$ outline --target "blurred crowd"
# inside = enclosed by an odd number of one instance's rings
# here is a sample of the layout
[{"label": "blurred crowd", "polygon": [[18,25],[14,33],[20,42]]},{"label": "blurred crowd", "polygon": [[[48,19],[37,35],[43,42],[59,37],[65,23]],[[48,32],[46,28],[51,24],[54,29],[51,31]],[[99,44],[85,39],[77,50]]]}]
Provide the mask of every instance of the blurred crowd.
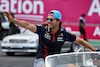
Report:
[{"label": "blurred crowd", "polygon": [[[0,40],[2,40],[5,36],[15,34],[20,33],[20,30],[18,26],[12,22],[7,19],[6,16],[3,15],[3,12],[0,12]],[[6,28],[2,26],[2,23],[5,27],[7,22],[9,25],[8,26],[10,27]],[[12,16],[15,20],[16,18],[14,17],[14,13],[11,13]]]}]

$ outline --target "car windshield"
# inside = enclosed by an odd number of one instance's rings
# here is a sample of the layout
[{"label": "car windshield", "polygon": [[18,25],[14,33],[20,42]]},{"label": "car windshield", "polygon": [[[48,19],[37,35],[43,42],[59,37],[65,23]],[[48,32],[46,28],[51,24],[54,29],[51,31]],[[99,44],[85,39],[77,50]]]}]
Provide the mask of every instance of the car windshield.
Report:
[{"label": "car windshield", "polygon": [[[69,63],[70,64],[73,64],[79,67],[95,67],[96,65],[97,64],[99,64],[100,65],[100,60],[99,62],[99,63],[94,63],[96,64],[93,63],[93,59],[97,58],[99,61],[100,59],[100,52],[80,52],[78,53],[67,53],[54,55],[48,56],[46,58],[46,67],[67,67]],[[95,54],[99,54],[99,56],[96,56]],[[94,54],[95,56],[90,56]]]},{"label": "car windshield", "polygon": [[26,29],[22,32],[25,34],[34,34],[34,33],[27,29]]}]

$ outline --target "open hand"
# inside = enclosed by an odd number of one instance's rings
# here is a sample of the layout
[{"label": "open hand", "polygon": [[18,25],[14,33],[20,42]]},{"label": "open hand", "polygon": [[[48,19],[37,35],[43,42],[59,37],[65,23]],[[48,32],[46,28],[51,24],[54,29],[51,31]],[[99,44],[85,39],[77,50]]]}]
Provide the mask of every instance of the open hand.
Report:
[{"label": "open hand", "polygon": [[13,18],[10,13],[5,11],[3,14],[7,16],[8,20],[11,21],[13,20]]}]

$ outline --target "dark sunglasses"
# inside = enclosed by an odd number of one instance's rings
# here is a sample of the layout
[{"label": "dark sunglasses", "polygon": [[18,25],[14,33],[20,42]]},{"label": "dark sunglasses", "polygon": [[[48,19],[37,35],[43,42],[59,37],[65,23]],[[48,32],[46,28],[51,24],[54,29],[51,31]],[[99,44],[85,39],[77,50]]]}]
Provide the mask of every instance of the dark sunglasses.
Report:
[{"label": "dark sunglasses", "polygon": [[100,56],[91,56],[91,57],[94,61],[95,58],[99,60],[100,60]]},{"label": "dark sunglasses", "polygon": [[56,19],[53,18],[46,18],[47,22],[49,19],[51,22]]}]

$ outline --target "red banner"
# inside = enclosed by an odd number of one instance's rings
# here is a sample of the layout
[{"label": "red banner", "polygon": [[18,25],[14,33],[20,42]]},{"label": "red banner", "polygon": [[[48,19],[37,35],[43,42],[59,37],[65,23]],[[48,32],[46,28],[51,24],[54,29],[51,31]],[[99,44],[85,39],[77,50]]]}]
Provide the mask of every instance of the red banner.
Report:
[{"label": "red banner", "polygon": [[[100,40],[100,26],[86,26],[85,28],[86,34],[86,38],[89,39],[95,39]],[[63,25],[67,31],[78,31],[79,33],[79,26],[77,25]],[[83,38],[82,34],[80,37]]]},{"label": "red banner", "polygon": [[0,11],[6,11],[10,12],[15,13],[15,17],[18,19],[30,21],[34,21],[43,22],[45,21],[45,19],[50,11],[55,9],[60,11],[62,14],[63,15],[62,20],[64,22],[69,22],[78,23],[78,20],[81,14],[84,13],[86,14],[86,23],[91,23],[100,24],[100,0],[47,0],[49,1],[45,0],[0,0]]}]

